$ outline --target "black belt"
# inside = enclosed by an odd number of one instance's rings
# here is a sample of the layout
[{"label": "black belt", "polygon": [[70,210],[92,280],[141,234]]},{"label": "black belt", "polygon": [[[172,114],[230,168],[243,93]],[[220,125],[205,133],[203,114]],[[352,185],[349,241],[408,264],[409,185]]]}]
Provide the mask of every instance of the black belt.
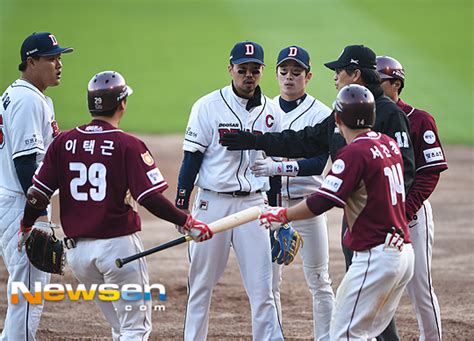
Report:
[{"label": "black belt", "polygon": [[222,192],[218,192],[207,189],[203,189],[204,191],[208,191],[213,192],[219,194],[230,195],[234,197],[243,197],[248,196],[252,194],[260,193],[263,191],[259,190],[258,190],[254,192],[240,191]]}]

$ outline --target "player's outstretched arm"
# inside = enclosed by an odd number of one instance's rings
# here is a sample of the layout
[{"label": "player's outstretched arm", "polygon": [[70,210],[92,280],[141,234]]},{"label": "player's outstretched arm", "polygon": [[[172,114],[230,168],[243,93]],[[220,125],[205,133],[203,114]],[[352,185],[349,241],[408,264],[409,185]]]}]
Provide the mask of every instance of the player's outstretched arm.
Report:
[{"label": "player's outstretched arm", "polygon": [[253,149],[265,151],[268,156],[278,156],[294,158],[299,157],[304,157],[309,158],[323,153],[328,151],[328,130],[330,115],[326,120],[314,126],[311,126],[299,131],[285,130],[279,133],[266,133],[262,135],[258,135],[241,131],[233,133],[225,133],[221,140],[222,145],[228,147],[229,150],[238,150]]},{"label": "player's outstretched arm", "polygon": [[207,224],[204,223],[195,219],[190,215],[175,207],[173,203],[166,198],[162,193],[155,193],[145,198],[141,201],[141,205],[145,207],[149,211],[156,216],[162,219],[166,220],[179,226],[183,226],[184,232],[188,234],[197,242],[203,241],[212,238],[213,233]]}]

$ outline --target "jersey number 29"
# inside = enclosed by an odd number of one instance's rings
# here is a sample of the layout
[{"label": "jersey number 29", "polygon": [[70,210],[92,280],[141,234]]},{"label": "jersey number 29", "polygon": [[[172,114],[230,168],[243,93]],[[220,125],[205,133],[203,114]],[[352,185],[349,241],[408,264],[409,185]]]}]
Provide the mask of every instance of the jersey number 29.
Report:
[{"label": "jersey number 29", "polygon": [[[107,168],[101,163],[92,163],[88,169],[84,163],[78,162],[69,162],[69,170],[72,171],[79,172],[79,176],[72,179],[70,183],[70,191],[73,198],[78,201],[88,201],[90,199],[94,201],[103,201],[106,195],[106,178]],[[88,192],[80,192],[78,187],[85,185],[88,181],[91,186]]]}]

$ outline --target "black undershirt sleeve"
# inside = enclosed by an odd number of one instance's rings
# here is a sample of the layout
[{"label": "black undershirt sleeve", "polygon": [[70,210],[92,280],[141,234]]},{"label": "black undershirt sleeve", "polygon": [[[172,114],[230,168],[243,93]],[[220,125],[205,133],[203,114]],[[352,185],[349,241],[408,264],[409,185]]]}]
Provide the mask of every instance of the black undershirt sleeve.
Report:
[{"label": "black undershirt sleeve", "polygon": [[194,185],[195,181],[203,160],[204,154],[198,151],[194,152],[185,151],[179,174],[178,181],[178,185],[176,199],[175,204],[177,208],[184,209],[189,209],[189,201]]}]

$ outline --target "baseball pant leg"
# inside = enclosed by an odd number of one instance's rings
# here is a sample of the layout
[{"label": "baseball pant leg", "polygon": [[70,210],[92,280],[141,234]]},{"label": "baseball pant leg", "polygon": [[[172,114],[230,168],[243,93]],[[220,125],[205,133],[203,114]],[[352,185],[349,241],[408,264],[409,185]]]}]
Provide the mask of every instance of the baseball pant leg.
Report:
[{"label": "baseball pant leg", "polygon": [[380,245],[369,250],[355,253],[350,267],[337,291],[335,307],[333,313],[330,330],[331,340],[366,340],[377,336],[385,329],[394,315],[404,289],[413,275],[414,261],[413,250],[411,244],[406,244],[401,252],[396,249],[390,248],[384,249],[384,245]]},{"label": "baseball pant leg", "polygon": [[282,311],[281,302],[280,289],[282,281],[282,276],[283,266],[273,261],[272,266],[272,291],[274,298],[275,304],[277,309],[278,317],[280,323],[281,325],[283,320],[282,317]]},{"label": "baseball pant leg", "polygon": [[417,213],[416,218],[409,223],[410,229],[410,234],[415,254],[415,271],[413,277],[406,287],[413,306],[415,310],[420,332],[420,340],[442,340],[442,335],[441,320],[439,303],[433,287],[431,272],[432,249],[434,238],[434,225],[431,204],[426,200],[423,205]]},{"label": "baseball pant leg", "polygon": [[[229,255],[231,244],[232,230],[228,230],[214,235],[212,239],[201,243],[190,242],[188,248],[190,264],[189,266],[188,287],[188,299],[185,317],[184,336],[184,340],[191,341],[202,341],[207,339],[209,320],[209,312],[213,288],[225,270]],[[193,210],[193,217],[201,221],[208,223],[212,222],[232,213],[232,202],[233,198],[229,196],[220,195],[209,192],[199,191],[196,197]],[[207,205],[199,205],[205,201]]]},{"label": "baseball pant leg", "polygon": [[[272,269],[271,254],[268,231],[259,225],[256,220],[233,229],[233,233],[232,244],[234,248],[239,265],[245,289],[249,298],[251,308],[253,340],[283,340],[283,336],[272,292]],[[242,206],[240,209],[263,204],[262,199],[255,195],[255,199],[250,198],[246,202],[246,207]]]},{"label": "baseball pant leg", "polygon": [[12,195],[2,191],[0,194],[0,232],[1,254],[6,267],[9,274],[7,286],[7,299],[8,305],[2,333],[1,340],[35,340],[35,336],[39,325],[43,307],[43,300],[41,304],[30,304],[21,294],[17,304],[13,304],[11,300],[11,290],[13,282],[23,282],[33,295],[34,293],[35,282],[39,282],[42,288],[49,283],[51,275],[37,269],[29,262],[24,247],[21,253],[17,251],[18,236],[18,232],[25,205],[26,199],[23,195]]},{"label": "baseball pant leg", "polygon": [[335,300],[328,269],[329,257],[327,228],[325,215],[321,215],[307,220],[303,220],[292,223],[295,229],[300,233],[303,240],[303,245],[300,251],[303,263],[303,269],[307,284],[313,299],[314,340],[329,340],[329,332],[331,317]]},{"label": "baseball pant leg", "polygon": [[[142,287],[149,284],[147,265],[144,258],[132,262],[122,269],[118,269],[115,265],[115,259],[130,254],[141,252],[143,247],[140,239],[136,233],[130,235],[107,239],[79,239],[76,249],[68,250],[68,260],[76,277],[88,287],[93,284],[114,284],[120,287],[126,284],[137,284]],[[151,332],[151,301],[143,298],[138,300],[128,300],[104,301],[96,298],[95,301],[112,327],[112,331],[114,338],[119,334],[121,340],[147,340]],[[89,256],[84,257],[85,253]]]}]

